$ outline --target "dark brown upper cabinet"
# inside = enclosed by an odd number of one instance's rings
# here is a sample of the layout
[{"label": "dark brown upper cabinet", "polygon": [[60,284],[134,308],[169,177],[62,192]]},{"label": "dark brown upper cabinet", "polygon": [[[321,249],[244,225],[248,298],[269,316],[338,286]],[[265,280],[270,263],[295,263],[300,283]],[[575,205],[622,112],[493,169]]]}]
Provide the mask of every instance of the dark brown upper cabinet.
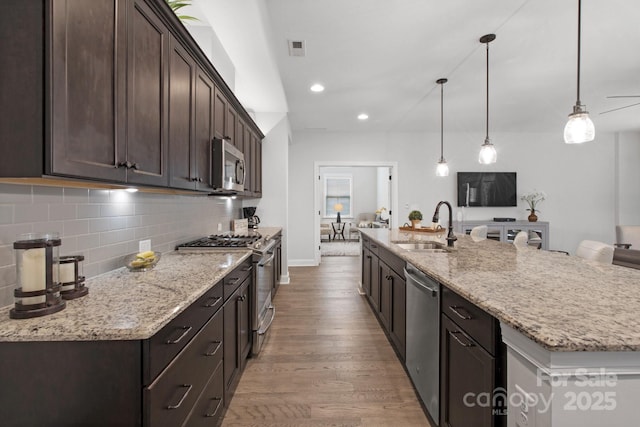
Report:
[{"label": "dark brown upper cabinet", "polygon": [[[0,178],[75,178],[87,181],[209,191],[211,142],[214,137],[226,138],[243,152],[254,176],[258,153],[256,147],[263,135],[204,54],[164,0],[44,0],[18,2],[0,16],[0,37],[10,42],[0,44],[0,56],[11,59],[0,64]],[[258,142],[251,140],[251,150],[246,150],[245,134],[248,128]]]},{"label": "dark brown upper cabinet", "polygon": [[172,38],[170,47],[169,86],[169,156],[171,160],[170,165],[170,186],[175,188],[194,189],[196,177],[194,157],[194,131],[192,118],[194,111],[194,81],[196,65],[190,55],[176,40]]},{"label": "dark brown upper cabinet", "polygon": [[127,168],[117,166],[126,159],[126,140],[125,129],[121,124],[125,122],[126,44],[126,0],[91,2],[83,0],[64,0],[51,3],[51,119],[52,137],[50,154],[51,162],[45,163],[45,172],[51,174],[126,182]]}]

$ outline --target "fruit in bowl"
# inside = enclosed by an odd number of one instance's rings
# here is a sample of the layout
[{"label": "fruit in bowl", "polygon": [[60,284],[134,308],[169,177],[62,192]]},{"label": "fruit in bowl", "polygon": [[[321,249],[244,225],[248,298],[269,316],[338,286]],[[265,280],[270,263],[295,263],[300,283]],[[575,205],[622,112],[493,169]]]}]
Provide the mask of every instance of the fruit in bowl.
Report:
[{"label": "fruit in bowl", "polygon": [[161,256],[160,252],[150,251],[145,251],[134,254],[128,255],[125,259],[125,266],[131,271],[146,271],[152,269],[158,262]]}]

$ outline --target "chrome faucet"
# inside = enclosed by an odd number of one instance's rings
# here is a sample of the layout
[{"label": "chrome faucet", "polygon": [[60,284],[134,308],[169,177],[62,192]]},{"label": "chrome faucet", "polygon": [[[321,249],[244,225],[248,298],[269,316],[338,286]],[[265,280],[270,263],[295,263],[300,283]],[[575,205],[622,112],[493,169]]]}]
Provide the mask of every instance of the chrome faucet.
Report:
[{"label": "chrome faucet", "polygon": [[434,213],[432,221],[436,224],[439,220],[439,212],[440,208],[443,204],[447,205],[449,211],[449,215],[448,234],[446,239],[448,247],[453,247],[454,243],[457,239],[453,233],[452,214],[452,208],[450,203],[446,201],[440,201],[437,206]]}]

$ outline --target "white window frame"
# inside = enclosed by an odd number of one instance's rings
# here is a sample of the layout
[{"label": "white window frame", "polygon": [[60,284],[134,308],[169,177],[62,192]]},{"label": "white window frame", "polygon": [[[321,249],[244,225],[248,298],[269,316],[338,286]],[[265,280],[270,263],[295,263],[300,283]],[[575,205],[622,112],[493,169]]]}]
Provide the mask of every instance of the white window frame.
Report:
[{"label": "white window frame", "polygon": [[353,218],[353,174],[326,174],[323,178],[323,198],[322,213],[323,219],[327,219],[336,218],[336,214],[332,213],[328,214],[326,209],[327,203],[327,181],[330,179],[344,179],[348,180],[349,184],[349,199],[350,201],[349,206],[350,212],[341,212],[341,218]]}]

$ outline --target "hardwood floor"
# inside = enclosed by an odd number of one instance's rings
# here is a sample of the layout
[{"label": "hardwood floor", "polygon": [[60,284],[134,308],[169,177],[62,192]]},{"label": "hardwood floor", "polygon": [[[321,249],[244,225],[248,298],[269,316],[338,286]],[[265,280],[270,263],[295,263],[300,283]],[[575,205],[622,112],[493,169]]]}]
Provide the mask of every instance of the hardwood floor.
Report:
[{"label": "hardwood floor", "polygon": [[366,301],[357,291],[360,271],[359,257],[323,257],[320,267],[290,267],[291,285],[281,285],[274,302],[277,312],[269,336],[259,356],[250,360],[224,419],[223,426],[294,426],[299,427],[344,426],[430,426],[418,401],[412,385]]}]

